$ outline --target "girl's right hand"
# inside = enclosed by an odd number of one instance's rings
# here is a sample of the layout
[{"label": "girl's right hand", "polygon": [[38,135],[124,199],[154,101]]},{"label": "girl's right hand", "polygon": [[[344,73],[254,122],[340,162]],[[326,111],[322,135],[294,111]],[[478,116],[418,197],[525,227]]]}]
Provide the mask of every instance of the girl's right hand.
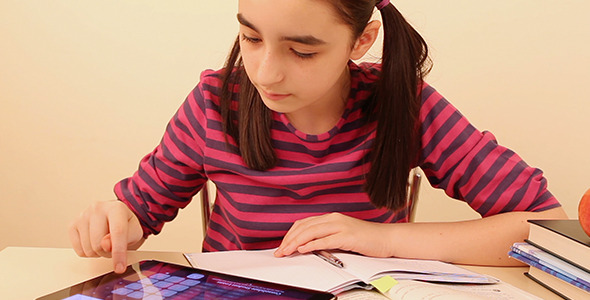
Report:
[{"label": "girl's right hand", "polygon": [[143,231],[138,219],[135,215],[123,202],[116,200],[110,201],[103,201],[95,203],[85,210],[80,215],[71,225],[69,231],[70,240],[75,251],[80,257],[112,257],[114,269],[115,273],[121,273],[125,271],[127,264],[127,249],[136,250],[143,242]]}]

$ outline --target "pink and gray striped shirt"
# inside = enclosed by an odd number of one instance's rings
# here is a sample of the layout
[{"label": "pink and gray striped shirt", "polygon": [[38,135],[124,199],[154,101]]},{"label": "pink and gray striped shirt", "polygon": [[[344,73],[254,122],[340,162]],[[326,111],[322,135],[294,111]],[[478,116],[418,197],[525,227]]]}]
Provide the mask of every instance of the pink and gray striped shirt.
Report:
[{"label": "pink and gray striped shirt", "polygon": [[[163,139],[156,149],[142,159],[138,171],[131,177],[120,181],[115,187],[116,196],[128,205],[138,217],[146,236],[159,233],[164,223],[173,219],[181,208],[186,206],[207,180],[214,182],[217,188],[217,195],[206,237],[203,244],[203,251],[246,249],[259,249],[277,247],[290,226],[297,220],[310,216],[332,212],[338,212],[361,219],[379,222],[404,222],[408,220],[405,210],[395,211],[374,208],[363,189],[364,179],[370,165],[366,156],[375,137],[375,125],[363,122],[362,105],[368,98],[379,73],[380,64],[350,64],[351,90],[345,111],[337,125],[328,132],[318,135],[309,135],[299,131],[291,125],[284,114],[273,112],[272,139],[279,161],[275,167],[266,171],[256,171],[246,167],[230,137],[231,146],[226,145],[219,105],[221,71],[206,71],[202,73],[201,81],[190,94],[169,123]],[[434,187],[444,189],[449,196],[465,201],[483,217],[509,211],[540,211],[556,207],[560,205],[548,190],[546,180],[540,170],[529,166],[514,152],[497,144],[491,133],[479,131],[433,88],[425,84],[422,91],[422,103],[420,114],[422,147],[418,164]]]}]

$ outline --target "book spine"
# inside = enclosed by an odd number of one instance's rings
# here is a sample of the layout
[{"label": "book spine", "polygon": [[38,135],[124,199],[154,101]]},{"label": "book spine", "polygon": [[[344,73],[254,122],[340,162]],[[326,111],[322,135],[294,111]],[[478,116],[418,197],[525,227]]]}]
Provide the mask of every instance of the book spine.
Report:
[{"label": "book spine", "polygon": [[530,266],[534,267],[543,271],[562,280],[566,282],[582,289],[586,291],[590,292],[590,286],[583,283],[576,279],[573,279],[569,276],[561,273],[534,260],[528,258],[520,254],[513,251],[511,251],[507,254],[512,257]]}]

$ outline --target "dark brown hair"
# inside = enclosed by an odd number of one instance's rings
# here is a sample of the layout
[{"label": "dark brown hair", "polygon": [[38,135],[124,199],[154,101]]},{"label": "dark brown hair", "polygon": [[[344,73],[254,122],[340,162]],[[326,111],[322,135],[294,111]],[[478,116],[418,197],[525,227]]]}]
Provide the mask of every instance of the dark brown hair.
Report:
[{"label": "dark brown hair", "polygon": [[[410,170],[417,159],[420,146],[418,116],[420,108],[420,92],[423,79],[430,69],[427,46],[424,40],[393,5],[390,4],[380,10],[382,18],[384,35],[381,73],[373,94],[363,111],[372,117],[367,121],[377,121],[376,137],[370,151],[371,167],[366,176],[365,190],[374,206],[395,209],[402,208],[406,204],[407,182]],[[256,170],[266,170],[276,166],[277,160],[270,136],[272,117],[271,111],[265,106],[255,88],[245,73],[240,54],[239,40],[237,38],[225,64],[221,95],[221,110],[224,132],[234,140],[247,166]],[[372,16],[377,0],[325,0],[331,2],[340,20],[351,27],[353,42],[361,35]],[[235,84],[239,84],[238,108],[232,106]]]}]

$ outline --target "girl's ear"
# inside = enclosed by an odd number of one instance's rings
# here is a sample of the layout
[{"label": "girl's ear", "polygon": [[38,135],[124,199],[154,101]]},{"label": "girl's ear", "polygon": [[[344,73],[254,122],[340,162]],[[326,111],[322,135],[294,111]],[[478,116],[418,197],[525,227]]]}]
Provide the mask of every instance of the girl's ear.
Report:
[{"label": "girl's ear", "polygon": [[359,37],[355,42],[354,46],[350,55],[351,60],[356,60],[362,58],[375,42],[377,38],[381,24],[378,20],[374,20],[369,22],[362,33]]}]

